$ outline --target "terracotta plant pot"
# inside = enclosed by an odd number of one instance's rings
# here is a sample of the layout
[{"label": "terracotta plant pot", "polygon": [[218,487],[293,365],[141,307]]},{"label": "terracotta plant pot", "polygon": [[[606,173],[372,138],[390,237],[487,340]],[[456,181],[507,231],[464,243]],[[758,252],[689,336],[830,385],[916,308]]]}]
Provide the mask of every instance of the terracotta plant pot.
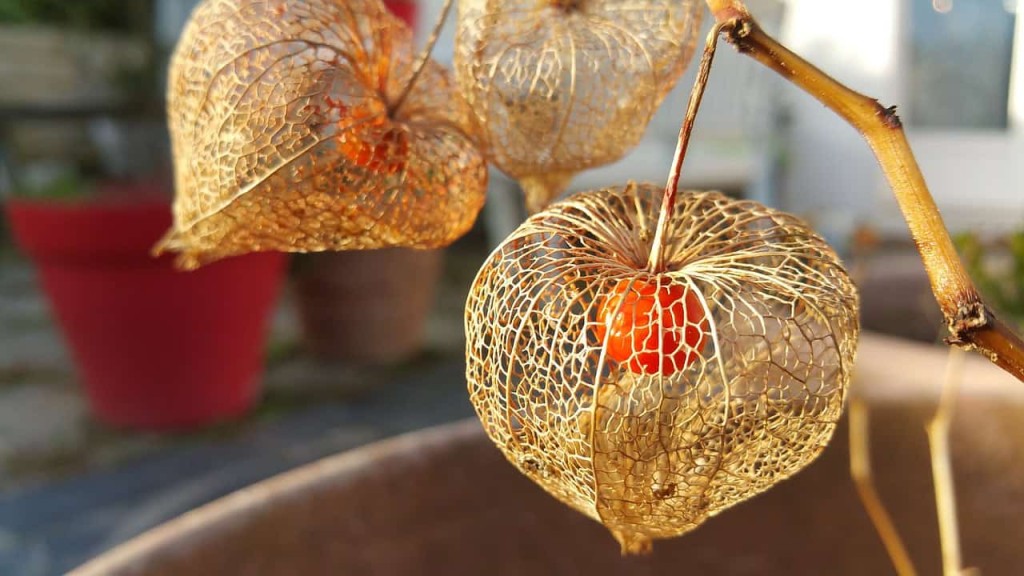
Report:
[{"label": "terracotta plant pot", "polygon": [[[849,476],[847,432],[843,426],[821,458],[802,473],[754,499],[722,513],[688,536],[656,543],[652,556],[621,558],[617,545],[604,528],[562,505],[515,471],[484,435],[476,421],[466,421],[377,443],[311,464],[243,490],[187,514],[122,545],[71,573],[75,576],[157,576],[187,574],[426,576],[440,574],[524,575],[543,574],[600,576],[611,575],[696,574],[708,575],[889,574],[894,571],[859,501]],[[1024,387],[979,358],[969,358],[953,431],[952,446],[965,563],[991,575],[1024,573],[1024,426]],[[947,356],[944,350],[868,334],[860,352],[858,392],[872,405],[873,460],[879,490],[922,574],[941,574],[935,507],[924,424],[934,409]]]},{"label": "terracotta plant pot", "polygon": [[414,354],[421,348],[426,320],[433,305],[444,262],[442,250],[387,249],[383,250],[314,254],[298,258],[294,280],[305,348],[319,358],[365,364],[381,364],[403,360]]},{"label": "terracotta plant pot", "polygon": [[233,417],[249,409],[258,397],[268,322],[283,277],[285,255],[274,253],[255,254],[218,262],[194,272],[176,272],[169,257],[152,259],[150,249],[172,222],[167,200],[136,197],[115,202],[62,203],[16,199],[7,202],[7,212],[16,242],[34,261],[45,293],[68,344],[95,417],[111,425],[144,429],[188,428]]}]

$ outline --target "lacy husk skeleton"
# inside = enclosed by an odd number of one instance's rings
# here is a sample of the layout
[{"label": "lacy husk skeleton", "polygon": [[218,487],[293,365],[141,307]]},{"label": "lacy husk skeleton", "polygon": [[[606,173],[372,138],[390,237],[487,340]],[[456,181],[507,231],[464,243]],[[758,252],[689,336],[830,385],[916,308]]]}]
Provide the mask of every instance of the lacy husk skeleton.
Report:
[{"label": "lacy husk skeleton", "polygon": [[[857,338],[857,296],[847,275],[826,243],[797,218],[755,204],[705,192],[683,192],[666,236],[664,273],[645,270],[664,188],[649,184],[578,194],[530,218],[491,255],[475,280],[467,305],[467,371],[471,399],[488,433],[513,464],[559,499],[608,526],[628,552],[644,551],[653,539],[683,534],[718,512],[775,484],[813,460],[826,445],[842,410]],[[709,339],[690,364],[667,375],[636,373],[626,361],[611,360],[597,319],[602,300],[622,280],[680,287],[697,295],[709,323],[676,327],[676,331],[705,330]],[[668,331],[657,311],[645,318],[654,325],[637,329]],[[658,349],[661,357],[672,357],[674,350]]]},{"label": "lacy husk skeleton", "polygon": [[531,213],[540,210],[562,191],[577,172],[617,160],[638,143],[657,108],[679,78],[693,53],[704,8],[697,2],[653,0],[607,0],[544,2],[533,0],[459,0],[454,69],[459,86],[471,109],[478,141],[491,161],[522,184]]},{"label": "lacy husk skeleton", "polygon": [[259,3],[211,0],[198,6],[177,48],[170,70],[168,106],[176,173],[175,225],[159,248],[182,253],[178,262],[189,268],[230,255],[259,250],[304,251],[367,249],[399,246],[427,248],[446,246],[469,230],[483,204],[487,178],[485,159],[463,131],[468,112],[444,68],[429,62],[398,111],[393,106],[414,74],[411,31],[376,0],[280,2]]}]

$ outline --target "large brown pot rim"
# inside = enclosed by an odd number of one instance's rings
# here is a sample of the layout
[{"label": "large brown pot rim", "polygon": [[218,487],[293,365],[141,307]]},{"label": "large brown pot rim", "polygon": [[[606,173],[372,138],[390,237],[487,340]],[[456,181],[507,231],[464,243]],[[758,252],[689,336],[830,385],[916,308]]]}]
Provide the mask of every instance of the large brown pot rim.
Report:
[{"label": "large brown pot rim", "polygon": [[[136,537],[70,572],[69,576],[97,576],[122,573],[126,567],[144,564],[153,558],[155,552],[187,549],[192,542],[200,542],[208,535],[222,533],[224,528],[247,520],[254,510],[272,509],[283,501],[349,485],[379,471],[384,462],[400,462],[404,465],[429,459],[438,454],[486,441],[481,425],[474,417],[463,420],[410,432],[325,458],[257,483],[202,506]],[[861,337],[860,358],[855,369],[854,393],[867,398],[870,404],[935,403],[941,390],[948,352],[943,348],[867,333]],[[966,359],[962,395],[971,398],[1001,398],[1015,404],[1024,403],[1024,386],[984,359],[973,355]]]},{"label": "large brown pot rim", "polygon": [[261,481],[199,507],[154,528],[104,553],[70,572],[67,576],[103,576],[121,572],[127,567],[146,562],[159,550],[187,548],[191,541],[202,541],[206,534],[217,534],[224,527],[244,520],[248,511],[273,508],[276,502],[293,496],[314,493],[324,489],[334,489],[354,482],[378,469],[376,465],[385,461],[410,461],[428,459],[436,452],[450,450],[454,446],[472,443],[484,434],[480,424],[474,417],[418,430],[381,440],[310,463]]}]

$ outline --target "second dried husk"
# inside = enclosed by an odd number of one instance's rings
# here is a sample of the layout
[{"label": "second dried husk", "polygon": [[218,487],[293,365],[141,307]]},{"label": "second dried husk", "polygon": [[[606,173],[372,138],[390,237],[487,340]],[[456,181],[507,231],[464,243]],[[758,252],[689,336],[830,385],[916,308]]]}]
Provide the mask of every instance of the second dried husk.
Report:
[{"label": "second dried husk", "polygon": [[692,0],[459,0],[455,55],[456,82],[470,106],[488,157],[498,167],[520,181],[527,195],[527,205],[532,213],[544,207],[566,187],[576,172],[617,160],[638,143],[657,108],[678,79],[692,57],[704,3]]},{"label": "second dried husk", "polygon": [[[488,435],[518,469],[563,502],[606,525],[628,553],[649,550],[652,540],[684,534],[719,512],[765,490],[806,466],[825,449],[842,412],[857,343],[857,294],[847,274],[826,242],[797,218],[750,201],[737,201],[713,192],[681,192],[666,236],[664,272],[651,273],[646,268],[663,189],[657,185],[630,186],[577,194],[530,218],[487,259],[474,283],[466,309],[467,377],[471,399]],[[708,313],[710,337],[699,358],[686,369],[666,376],[637,374],[608,357],[596,325],[598,303],[623,278],[678,285],[696,291]]]}]

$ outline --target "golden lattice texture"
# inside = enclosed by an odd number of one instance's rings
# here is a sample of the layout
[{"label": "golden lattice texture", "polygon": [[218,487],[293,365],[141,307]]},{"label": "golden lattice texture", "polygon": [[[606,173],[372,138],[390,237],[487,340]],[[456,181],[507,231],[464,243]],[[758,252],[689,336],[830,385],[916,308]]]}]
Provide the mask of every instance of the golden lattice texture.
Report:
[{"label": "golden lattice texture", "polygon": [[486,162],[463,132],[468,113],[443,67],[431,62],[394,118],[388,111],[412,75],[413,48],[410,30],[377,0],[206,0],[193,14],[174,55],[169,76],[168,110],[176,173],[175,226],[159,247],[184,252],[179,261],[188,268],[232,254],[261,250],[302,251],[365,249],[396,246],[428,248],[449,244],[469,229],[483,204],[486,182]]},{"label": "golden lattice texture", "polygon": [[[511,463],[554,496],[608,527],[628,552],[646,551],[654,540],[683,534],[722,510],[763,491],[807,465],[824,449],[841,414],[858,337],[857,293],[833,251],[799,219],[750,201],[736,201],[714,192],[681,192],[666,236],[664,273],[645,271],[660,205],[661,187],[634,185],[575,195],[530,218],[491,255],[478,274],[466,305],[467,375],[471,399],[486,430]],[[633,330],[620,331],[628,309],[635,313]],[[644,287],[657,288],[663,299],[643,297]]]},{"label": "golden lattice texture", "polygon": [[691,0],[459,0],[454,69],[459,87],[470,104],[490,160],[522,184],[531,213],[541,209],[567,185],[576,172],[617,160],[638,143],[657,107],[678,79],[692,55],[703,11],[703,2]]}]

